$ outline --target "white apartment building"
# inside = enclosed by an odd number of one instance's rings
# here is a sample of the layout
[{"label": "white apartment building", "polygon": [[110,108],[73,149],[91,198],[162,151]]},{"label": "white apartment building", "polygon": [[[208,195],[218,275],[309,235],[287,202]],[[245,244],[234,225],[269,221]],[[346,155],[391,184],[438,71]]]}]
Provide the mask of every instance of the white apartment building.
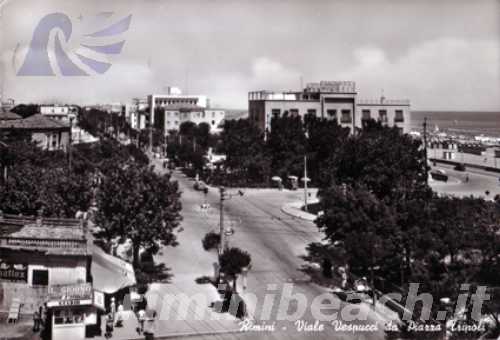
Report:
[{"label": "white apartment building", "polygon": [[211,109],[207,96],[203,95],[183,95],[179,89],[175,88],[169,88],[167,94],[153,94],[148,96],[148,104],[151,123],[155,126],[162,129],[166,135],[173,130],[178,130],[180,126],[183,122],[190,121],[196,124],[207,123],[210,127],[210,133],[217,133],[221,131],[221,126],[225,118],[225,111],[221,109]]},{"label": "white apartment building", "polygon": [[147,115],[146,110],[147,112],[148,103],[146,98],[134,98],[131,105],[128,106],[128,110],[125,110],[125,116],[131,127],[136,130],[141,130],[146,128],[147,119]]},{"label": "white apartment building", "polygon": [[269,131],[271,127],[271,120],[273,116],[280,116],[286,112],[290,115],[304,116],[309,114],[330,119],[335,119],[341,126],[349,128],[353,133],[356,128],[362,128],[362,120],[372,118],[390,126],[395,126],[405,133],[409,132],[409,123],[410,105],[409,100],[388,100],[382,96],[379,100],[358,100],[355,82],[351,81],[322,81],[318,83],[310,83],[301,91],[294,91],[277,93],[269,91],[256,91],[248,93],[249,109],[249,117],[264,131]]},{"label": "white apartment building", "polygon": [[63,122],[69,124],[72,119],[74,127],[77,123],[77,114],[78,110],[76,106],[62,105],[57,105],[40,105],[39,110],[40,114],[51,119]]}]

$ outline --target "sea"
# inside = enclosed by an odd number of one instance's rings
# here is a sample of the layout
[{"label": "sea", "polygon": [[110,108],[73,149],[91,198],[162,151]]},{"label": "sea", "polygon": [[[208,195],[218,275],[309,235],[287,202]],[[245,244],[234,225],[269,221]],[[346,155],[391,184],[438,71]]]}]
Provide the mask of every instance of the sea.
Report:
[{"label": "sea", "polygon": [[[423,126],[424,118],[427,117],[428,131],[433,131],[438,130],[441,132],[445,132],[456,135],[462,135],[471,137],[481,135],[500,138],[500,112],[482,111],[412,111],[410,117],[410,130],[415,131],[423,131]],[[228,110],[226,113],[227,119],[235,119],[247,117],[247,110]]]},{"label": "sea", "polygon": [[457,135],[477,136],[481,135],[500,138],[500,112],[470,111],[412,111],[410,117],[410,129],[416,131],[423,131],[423,126],[424,118],[427,117],[427,125],[428,131],[433,131],[437,130]]}]

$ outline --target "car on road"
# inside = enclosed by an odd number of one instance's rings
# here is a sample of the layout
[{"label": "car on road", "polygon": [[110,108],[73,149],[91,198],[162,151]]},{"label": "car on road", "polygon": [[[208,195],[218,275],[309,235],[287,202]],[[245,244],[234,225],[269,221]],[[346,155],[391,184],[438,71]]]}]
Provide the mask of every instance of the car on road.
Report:
[{"label": "car on road", "polygon": [[196,181],[193,186],[194,189],[198,191],[208,192],[208,187],[206,183],[202,181]]},{"label": "car on road", "polygon": [[432,179],[439,181],[442,181],[447,182],[448,180],[448,176],[444,170],[440,169],[435,169],[430,172]]}]

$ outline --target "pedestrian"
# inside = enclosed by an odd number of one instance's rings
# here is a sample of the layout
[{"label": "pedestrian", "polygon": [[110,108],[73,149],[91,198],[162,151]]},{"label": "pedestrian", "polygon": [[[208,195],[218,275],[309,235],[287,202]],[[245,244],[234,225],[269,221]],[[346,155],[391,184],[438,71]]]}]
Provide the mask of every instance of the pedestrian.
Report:
[{"label": "pedestrian", "polygon": [[138,332],[140,335],[144,330],[144,325],[146,318],[146,313],[144,309],[140,309],[138,313],[138,319],[139,323]]},{"label": "pedestrian", "polygon": [[106,329],[105,336],[107,339],[112,337],[113,330],[114,326],[114,322],[113,317],[111,313],[109,313],[106,319],[106,326],[105,324]]},{"label": "pedestrian", "polygon": [[151,316],[150,316],[146,319],[145,326],[143,332],[143,333],[145,336],[145,340],[154,340],[155,329],[155,325],[156,311],[153,311]]},{"label": "pedestrian", "polygon": [[115,325],[115,327],[123,327],[123,313],[124,309],[122,303],[119,303],[115,319],[116,320]]},{"label": "pedestrian", "polygon": [[110,312],[113,318],[113,320],[116,312],[116,306],[115,299],[113,296],[111,299],[110,308]]},{"label": "pedestrian", "polygon": [[469,176],[467,173],[466,176],[465,181],[468,182],[469,182]]},{"label": "pedestrian", "polygon": [[33,323],[34,321],[33,328],[33,332],[38,332],[40,329],[40,319],[39,312],[37,311],[35,311],[33,315]]}]

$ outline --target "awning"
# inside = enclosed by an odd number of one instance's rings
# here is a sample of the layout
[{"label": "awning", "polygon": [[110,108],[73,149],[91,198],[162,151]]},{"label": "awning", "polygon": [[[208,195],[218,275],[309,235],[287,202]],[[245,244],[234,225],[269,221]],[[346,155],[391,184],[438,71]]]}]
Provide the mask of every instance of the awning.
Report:
[{"label": "awning", "polygon": [[107,294],[115,293],[121,289],[135,285],[136,281],[135,274],[132,265],[114,256],[105,253],[102,249],[94,245],[92,247],[92,260],[91,271],[93,279],[93,288]]}]

